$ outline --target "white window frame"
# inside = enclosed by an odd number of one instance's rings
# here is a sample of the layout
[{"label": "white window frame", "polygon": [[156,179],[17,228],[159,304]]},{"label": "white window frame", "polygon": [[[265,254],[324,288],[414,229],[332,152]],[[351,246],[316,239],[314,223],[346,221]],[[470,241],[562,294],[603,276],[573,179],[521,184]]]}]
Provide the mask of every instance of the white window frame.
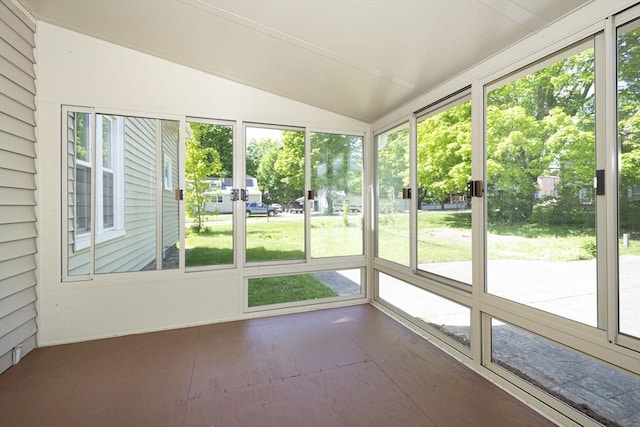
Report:
[{"label": "white window frame", "polygon": [[[92,112],[90,122],[92,126],[89,133],[90,140],[90,162],[75,159],[76,164],[84,166],[90,169],[93,195],[92,200],[95,206],[92,210],[94,214],[91,220],[91,227],[95,229],[95,244],[97,244],[120,237],[125,235],[124,216],[124,127],[124,117],[103,114]],[[114,201],[114,223],[112,227],[104,227],[104,190],[103,173],[106,169],[114,175],[113,189]],[[103,157],[102,148],[103,144],[102,119],[107,119],[112,126],[111,157],[111,169],[103,167]],[[91,229],[80,233],[76,231],[74,249],[77,252],[85,249],[91,246]]]}]

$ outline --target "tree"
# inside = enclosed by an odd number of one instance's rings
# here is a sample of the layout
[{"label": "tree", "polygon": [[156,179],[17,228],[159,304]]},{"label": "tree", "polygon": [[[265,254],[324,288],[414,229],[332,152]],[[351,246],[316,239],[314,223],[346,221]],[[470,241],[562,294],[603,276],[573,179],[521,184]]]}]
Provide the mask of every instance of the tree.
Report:
[{"label": "tree", "polygon": [[293,200],[300,197],[304,194],[304,182],[305,170],[304,166],[305,156],[305,136],[304,132],[286,130],[282,132],[282,146],[277,159],[274,165],[274,172],[277,176],[278,181],[281,185],[282,193],[280,196],[284,200]]},{"label": "tree", "polygon": [[280,149],[282,145],[279,141],[266,138],[258,141],[252,140],[247,144],[246,155],[246,172],[247,176],[252,176],[258,178],[259,185],[263,188],[260,176],[258,171],[263,158],[271,151]]},{"label": "tree", "polygon": [[205,213],[205,204],[208,200],[206,193],[210,189],[210,185],[205,179],[212,176],[219,175],[222,170],[222,163],[216,150],[210,147],[203,148],[198,140],[194,138],[190,138],[186,142],[185,173],[185,178],[187,183],[187,187],[185,191],[185,207],[188,215],[195,220],[193,228],[198,233],[202,231]]},{"label": "tree", "polygon": [[560,177],[556,206],[565,212],[569,209],[577,210],[580,201],[578,194],[583,188],[589,188],[595,168],[594,123],[594,70],[593,49],[588,49],[513,81],[490,92],[487,97],[487,184],[489,196],[489,214],[491,218],[511,222],[530,220],[539,190],[538,179],[542,176],[554,175]]},{"label": "tree", "polygon": [[362,137],[346,135],[325,133],[311,133],[311,164],[312,168],[311,187],[315,190],[321,190],[321,194],[326,198],[327,204],[325,214],[332,215],[334,211],[333,203],[337,193],[362,195]]},{"label": "tree", "polygon": [[[199,142],[201,148],[210,148],[216,152],[222,169],[214,173],[221,177],[233,177],[233,128],[228,125],[222,125],[202,123],[189,123],[194,139]],[[209,162],[214,162],[214,154],[210,154]],[[207,153],[213,153],[212,150]]]},{"label": "tree", "polygon": [[421,190],[421,200],[427,197],[439,200],[442,205],[449,200],[451,195],[465,192],[467,183],[471,177],[471,102],[465,102],[448,109],[419,123],[417,129],[417,139],[418,185]]}]

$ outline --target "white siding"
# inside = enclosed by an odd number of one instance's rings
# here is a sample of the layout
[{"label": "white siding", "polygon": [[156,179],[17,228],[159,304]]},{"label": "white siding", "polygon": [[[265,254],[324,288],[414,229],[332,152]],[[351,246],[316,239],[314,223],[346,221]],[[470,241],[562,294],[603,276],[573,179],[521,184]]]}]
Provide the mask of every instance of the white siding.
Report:
[{"label": "white siding", "polygon": [[0,373],[12,365],[12,351],[14,347],[21,345],[25,354],[36,346],[36,265],[35,256],[37,249],[36,242],[35,151],[35,40],[35,24],[9,0],[0,0],[0,243]]}]

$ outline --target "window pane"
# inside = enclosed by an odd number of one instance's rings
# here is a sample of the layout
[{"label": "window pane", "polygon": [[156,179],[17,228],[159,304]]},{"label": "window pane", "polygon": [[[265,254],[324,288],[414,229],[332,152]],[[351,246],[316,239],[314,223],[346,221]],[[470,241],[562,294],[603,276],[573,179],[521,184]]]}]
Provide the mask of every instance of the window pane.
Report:
[{"label": "window pane", "polygon": [[396,128],[376,136],[376,154],[377,180],[375,201],[376,205],[376,255],[380,258],[408,266],[410,262],[409,216],[410,199],[403,199],[403,189],[409,188],[409,131],[408,124],[404,124]]},{"label": "window pane", "polygon": [[62,141],[67,147],[67,211],[68,215],[67,222],[67,272],[69,276],[90,274],[90,255],[87,248],[89,243],[92,223],[91,210],[91,193],[92,189],[90,156],[91,146],[90,136],[91,132],[91,114],[76,112],[68,112],[65,118],[66,131],[66,141]]},{"label": "window pane", "polygon": [[621,30],[618,39],[618,141],[620,153],[619,200],[619,329],[621,333],[640,338],[640,70],[636,64],[640,48],[640,22],[636,21]]},{"label": "window pane", "polygon": [[311,215],[311,257],[324,257],[358,255],[363,253],[363,234],[362,219],[363,199],[362,195],[363,137],[356,136],[322,133],[311,133],[311,159],[312,169],[311,186],[315,193]]},{"label": "window pane", "polygon": [[[103,149],[96,161],[105,171],[97,175],[100,180],[97,184],[98,193],[96,211],[102,218],[101,223],[104,227],[113,218],[113,229],[102,228],[96,231],[95,242],[95,273],[99,274],[156,269],[157,245],[157,183],[156,160],[157,120],[138,117],[112,116],[107,117],[97,114],[96,120],[100,127],[98,131],[103,144]],[[113,173],[107,172],[100,158],[105,153],[109,153]],[[111,146],[110,150],[104,150],[105,145]],[[116,157],[120,166],[115,165]]]},{"label": "window pane", "polygon": [[163,173],[163,181],[159,190],[162,196],[162,269],[175,269],[179,268],[179,254],[178,245],[179,241],[180,221],[179,213],[180,203],[176,198],[173,190],[179,188],[178,175],[178,165],[179,163],[178,152],[180,140],[179,135],[179,121],[162,120],[160,128],[162,145]]},{"label": "window pane", "polygon": [[471,102],[467,101],[420,120],[417,125],[417,176],[419,188],[417,226],[418,237],[417,241],[418,269],[471,284],[471,199],[467,199],[466,190],[467,182],[471,180]]},{"label": "window pane", "polygon": [[466,307],[383,273],[378,273],[378,295],[382,299],[418,320],[426,323],[440,332],[458,342],[466,347],[470,348],[470,309]]},{"label": "window pane", "polygon": [[304,220],[303,212],[307,202],[304,196],[305,162],[305,135],[303,131],[246,127],[247,148],[246,153],[246,187],[247,201],[245,205],[246,225],[246,262],[305,259]]},{"label": "window pane", "polygon": [[248,306],[251,307],[294,302],[311,301],[325,298],[345,296],[358,296],[362,294],[361,285],[361,269],[356,269],[348,270],[330,271],[302,274],[254,278],[248,280]]},{"label": "window pane", "polygon": [[491,324],[491,346],[492,362],[502,367],[543,391],[604,425],[613,426],[637,426],[640,419],[640,379],[589,357],[511,325],[492,319]]},{"label": "window pane", "polygon": [[490,293],[593,326],[597,326],[597,305],[595,216],[596,210],[593,182],[595,171],[594,57],[592,47],[581,52],[561,59],[547,67],[531,73],[489,92],[487,98],[487,198],[488,212],[487,247],[487,289]]},{"label": "window pane", "polygon": [[88,113],[78,113],[71,113],[74,121],[75,143],[75,159],[80,161],[89,162],[91,158],[91,148],[90,137],[91,133],[90,120],[91,115]]},{"label": "window pane", "polygon": [[110,228],[114,227],[114,210],[115,204],[114,181],[114,177],[112,172],[103,171],[102,183],[103,199],[103,225],[104,229]]},{"label": "window pane", "polygon": [[187,181],[185,192],[186,223],[185,260],[187,267],[201,266],[228,265],[234,263],[233,232],[233,203],[231,199],[233,184],[233,127],[228,125],[190,122],[186,128],[186,165],[185,176]]}]

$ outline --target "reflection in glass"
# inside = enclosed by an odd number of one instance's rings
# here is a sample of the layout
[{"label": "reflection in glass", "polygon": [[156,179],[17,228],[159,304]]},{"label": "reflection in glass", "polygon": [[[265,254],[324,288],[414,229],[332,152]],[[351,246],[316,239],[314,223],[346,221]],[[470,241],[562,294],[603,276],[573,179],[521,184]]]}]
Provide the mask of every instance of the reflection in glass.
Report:
[{"label": "reflection in glass", "polygon": [[619,329],[621,333],[640,338],[640,70],[637,65],[638,51],[640,47],[640,21],[636,21],[619,30],[618,43],[618,140],[620,155],[618,200],[619,214],[619,266]]},{"label": "reflection in glass", "polygon": [[471,102],[467,101],[437,112],[419,120],[417,124],[417,177],[418,181],[417,252],[419,269],[471,284],[471,205],[472,199],[467,197],[466,190],[467,182],[471,180]]},{"label": "reflection in glass", "polygon": [[603,425],[628,427],[635,426],[640,418],[640,407],[636,403],[640,397],[640,379],[628,373],[616,369],[609,365],[514,326],[492,318],[491,323],[491,361],[543,391]]},{"label": "reflection in glass", "polygon": [[362,180],[363,158],[363,137],[347,135],[323,133],[310,133],[312,170],[311,187],[316,193],[311,210],[311,256],[315,258],[322,257],[357,255],[363,253],[363,228],[362,224],[363,202],[363,184]]},{"label": "reflection in glass", "polygon": [[426,323],[448,337],[469,348],[471,336],[470,327],[470,308],[461,305],[383,273],[378,273],[378,293],[380,298],[418,320]]},{"label": "reflection in glass", "polygon": [[487,286],[490,293],[593,326],[597,326],[596,241],[595,225],[596,203],[593,187],[595,171],[595,140],[594,63],[593,48],[587,48],[580,52],[567,56],[550,65],[491,90],[487,96],[487,123],[486,127],[487,149]]},{"label": "reflection in glass", "polygon": [[410,199],[403,199],[403,189],[409,188],[409,128],[407,123],[376,136],[376,192],[375,196],[376,210],[376,256],[397,263],[408,266],[410,262],[409,214],[410,208]]}]

